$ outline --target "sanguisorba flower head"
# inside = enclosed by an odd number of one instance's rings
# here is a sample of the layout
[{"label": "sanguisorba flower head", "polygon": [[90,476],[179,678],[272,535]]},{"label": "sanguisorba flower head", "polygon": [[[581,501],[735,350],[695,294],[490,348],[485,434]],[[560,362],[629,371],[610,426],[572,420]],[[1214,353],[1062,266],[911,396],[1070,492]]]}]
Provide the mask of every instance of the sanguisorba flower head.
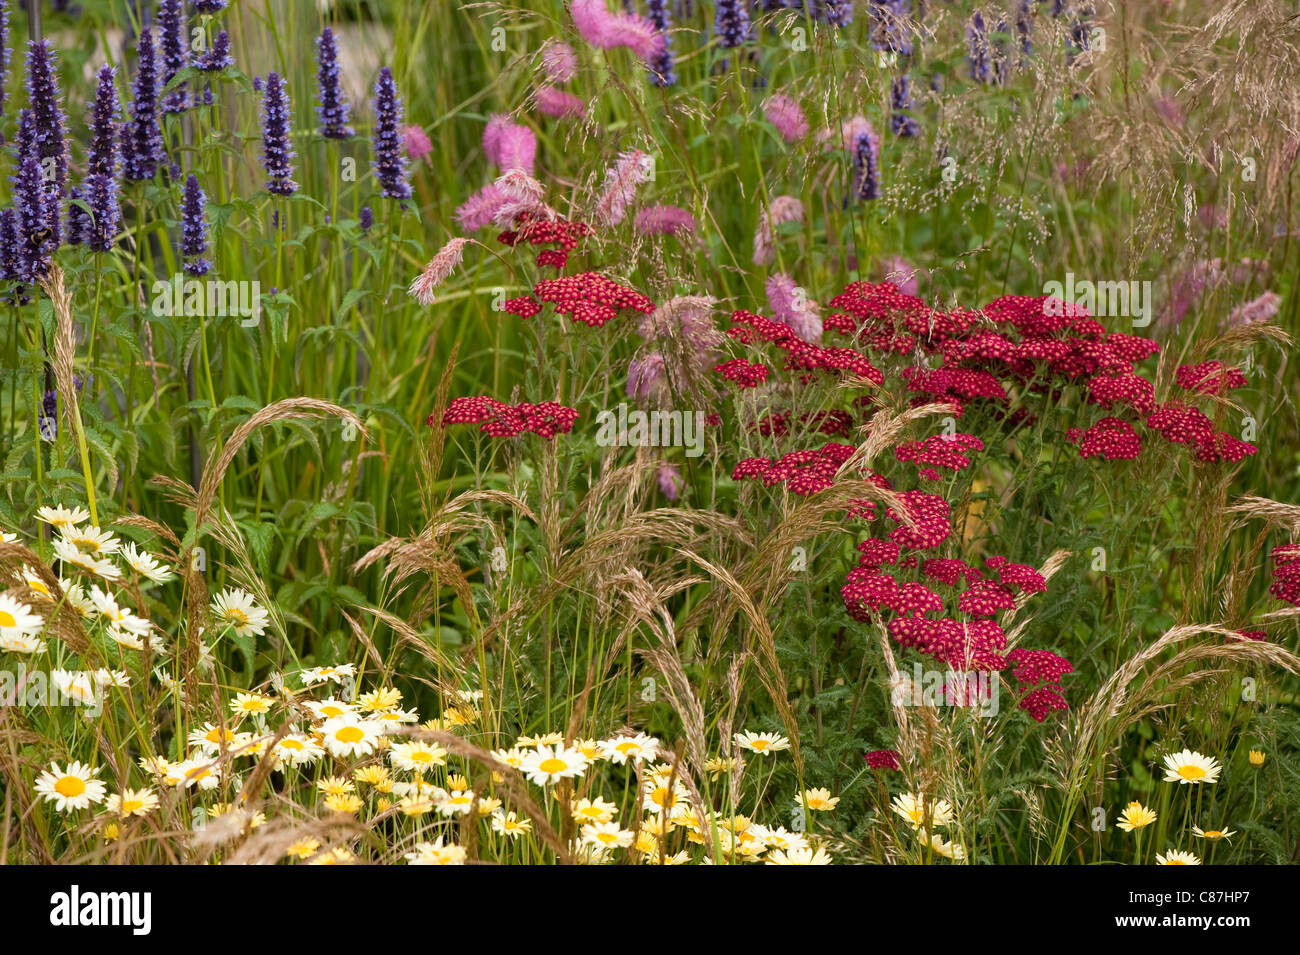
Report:
[{"label": "sanguisorba flower head", "polygon": [[1182,784],[1216,783],[1222,767],[1217,760],[1187,749],[1164,756],[1165,775],[1164,781]]},{"label": "sanguisorba flower head", "polygon": [[326,26],[316,40],[318,104],[317,113],[320,123],[319,131],[324,138],[340,140],[350,138],[355,132],[349,125],[350,107],[341,86],[338,59],[337,43],[333,30]]},{"label": "sanguisorba flower head", "polygon": [[53,803],[57,811],[66,812],[83,809],[103,801],[106,794],[105,783],[95,778],[99,771],[74,760],[62,769],[57,762],[51,763],[49,769],[42,772],[36,781],[35,792],[47,801]]},{"label": "sanguisorba flower head", "polygon": [[640,149],[634,149],[621,154],[607,171],[593,215],[598,224],[608,227],[622,222],[628,208],[635,197],[637,187],[649,179],[653,168],[651,157]]},{"label": "sanguisorba flower head", "polygon": [[375,84],[373,104],[376,120],[372,146],[373,169],[385,197],[401,200],[409,199],[413,193],[408,178],[408,160],[402,148],[401,134],[402,122],[402,103],[390,68],[382,67]]},{"label": "sanguisorba flower head", "polygon": [[810,127],[807,119],[797,101],[782,93],[775,93],[769,97],[764,106],[764,114],[787,143],[797,142],[807,136]]},{"label": "sanguisorba flower head", "polygon": [[206,198],[195,175],[191,173],[187,177],[184,187],[182,201],[182,255],[185,261],[184,269],[187,274],[195,276],[203,276],[211,270],[212,262],[204,257],[208,247],[207,232],[207,224],[205,218]]},{"label": "sanguisorba flower head", "polygon": [[1144,806],[1139,801],[1133,801],[1128,804],[1121,814],[1117,823],[1118,827],[1123,831],[1130,832],[1147,826],[1155,822],[1158,814],[1153,810]]},{"label": "sanguisorba flower head", "polygon": [[149,28],[141,31],[137,44],[137,73],[132,87],[133,97],[129,112],[131,118],[122,135],[125,175],[128,180],[138,181],[152,179],[165,156],[159,119],[157,66],[153,34]]},{"label": "sanguisorba flower head", "polygon": [[464,247],[471,241],[461,237],[454,237],[446,243],[430,261],[424,270],[412,283],[407,292],[421,305],[431,305],[435,300],[434,289],[448,277],[461,261]]},{"label": "sanguisorba flower head", "polygon": [[295,154],[291,144],[290,103],[284,81],[278,72],[270,72],[265,79],[262,109],[262,126],[263,140],[262,163],[267,176],[266,190],[274,195],[291,196],[299,187],[292,177],[294,172],[293,159]]}]

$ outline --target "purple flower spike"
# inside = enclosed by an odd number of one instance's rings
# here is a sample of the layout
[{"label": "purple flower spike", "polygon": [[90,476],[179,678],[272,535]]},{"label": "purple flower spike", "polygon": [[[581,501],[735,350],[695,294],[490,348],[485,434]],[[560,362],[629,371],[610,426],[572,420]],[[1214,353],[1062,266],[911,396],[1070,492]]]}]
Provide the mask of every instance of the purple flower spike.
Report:
[{"label": "purple flower spike", "polygon": [[190,173],[185,183],[182,202],[182,254],[185,259],[184,269],[189,275],[200,276],[207,274],[211,270],[212,263],[203,257],[208,250],[207,225],[205,218],[206,198],[196,177]]},{"label": "purple flower spike", "polygon": [[660,87],[672,86],[678,80],[674,68],[675,59],[671,47],[671,38],[669,33],[672,23],[668,8],[667,0],[647,0],[647,17],[653,25],[661,38],[661,43],[648,59],[652,85]]},{"label": "purple flower spike", "polygon": [[854,158],[855,174],[854,191],[858,199],[868,201],[880,198],[881,192],[878,155],[876,145],[870,134],[863,131],[858,137],[855,144]]},{"label": "purple flower spike", "polygon": [[131,118],[129,132],[123,133],[123,150],[126,178],[135,181],[152,179],[164,157],[164,152],[158,114],[158,79],[152,31],[145,29],[140,35],[137,46],[138,67],[133,90],[134,97],[130,108]]},{"label": "purple flower spike", "polygon": [[363,233],[368,232],[374,223],[373,210],[369,206],[365,206],[360,209],[359,216],[359,226]]},{"label": "purple flower spike", "polygon": [[919,135],[919,125],[910,113],[914,103],[909,76],[905,74],[894,79],[891,89],[891,106],[893,111],[890,117],[891,130],[899,137],[910,138]]},{"label": "purple flower spike", "polygon": [[743,0],[717,0],[715,15],[715,31],[723,48],[733,48],[742,45],[749,37],[751,30],[749,15]]},{"label": "purple flower spike", "polygon": [[234,60],[230,53],[230,39],[228,33],[223,30],[215,36],[209,49],[198,58],[195,63],[196,68],[204,72],[218,72],[234,65]]},{"label": "purple flower spike", "polygon": [[228,0],[194,0],[194,9],[198,14],[214,15],[221,12],[227,8],[228,4]]},{"label": "purple flower spike", "polygon": [[[188,66],[188,48],[185,35],[186,21],[183,9],[183,0],[159,0],[157,18],[161,33],[161,43],[163,58],[162,87],[166,87],[180,71]],[[190,108],[190,99],[184,83],[163,95],[162,108],[164,113],[178,113]]]},{"label": "purple flower spike", "polygon": [[382,187],[382,193],[385,197],[403,200],[411,197],[412,189],[407,179],[407,159],[401,147],[402,105],[391,70],[385,67],[380,70],[375,86],[373,103],[376,119],[372,150],[374,172]]},{"label": "purple flower spike", "polygon": [[[4,106],[10,60],[10,53],[8,48],[9,34],[9,27],[7,3],[0,3],[0,118],[3,117]],[[4,137],[0,134],[0,144]]]},{"label": "purple flower spike", "polygon": [[320,135],[330,139],[348,139],[354,134],[354,130],[348,125],[350,108],[341,88],[335,34],[327,26],[316,40],[318,70],[317,77],[319,104],[317,111],[320,121]]},{"label": "purple flower spike", "polygon": [[119,117],[119,109],[115,86],[115,68],[105,65],[99,70],[97,89],[90,120],[91,137],[88,155],[87,175],[103,175],[115,180],[118,173],[118,147],[117,136]]},{"label": "purple flower spike", "polygon": [[21,163],[13,179],[13,192],[18,229],[17,278],[30,284],[43,277],[48,268],[54,244],[51,240],[46,189],[39,161],[35,156],[28,155]]},{"label": "purple flower spike", "polygon": [[966,30],[968,45],[968,63],[972,80],[978,83],[991,83],[993,76],[991,51],[987,27],[981,13],[977,11],[973,15],[967,25]]},{"label": "purple flower spike", "polygon": [[[36,153],[42,168],[47,173],[47,186],[60,199],[67,194],[68,172],[68,159],[65,138],[66,120],[59,102],[58,81],[54,62],[55,54],[46,40],[28,42],[27,85]],[[47,160],[54,159],[52,166]]]},{"label": "purple flower spike", "polygon": [[272,72],[266,76],[262,115],[263,147],[262,162],[268,178],[266,190],[276,195],[291,196],[297,189],[297,184],[292,178],[294,153],[290,140],[290,105],[283,81],[278,73]]},{"label": "purple flower spike", "polygon": [[84,237],[85,244],[94,252],[106,252],[111,250],[119,230],[121,219],[117,180],[105,176],[93,175],[88,177],[84,185],[85,199],[91,210],[91,219]]}]

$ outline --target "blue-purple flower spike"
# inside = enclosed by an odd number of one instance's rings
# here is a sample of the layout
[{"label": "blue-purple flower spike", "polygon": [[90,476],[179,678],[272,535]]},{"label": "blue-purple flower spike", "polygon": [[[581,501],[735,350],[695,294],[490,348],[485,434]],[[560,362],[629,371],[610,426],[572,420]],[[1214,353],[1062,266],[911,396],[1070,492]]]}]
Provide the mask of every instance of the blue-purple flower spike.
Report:
[{"label": "blue-purple flower spike", "polygon": [[667,0],[647,0],[647,18],[653,25],[661,37],[661,45],[658,50],[651,54],[648,61],[652,84],[659,87],[673,86],[677,78],[674,68],[675,59],[671,47],[671,37],[669,33],[672,23],[668,8]]},{"label": "blue-purple flower spike", "polygon": [[191,173],[185,183],[182,202],[182,254],[185,260],[184,270],[192,276],[202,276],[210,271],[212,263],[204,257],[208,249],[207,226],[205,219],[206,198],[195,175]]},{"label": "blue-purple flower spike", "polygon": [[[110,249],[116,236],[121,217],[119,199],[118,103],[115,88],[115,69],[106,65],[98,72],[98,84],[90,120],[91,140],[88,154],[86,178],[78,194],[91,208],[89,221],[82,221],[83,210],[69,206],[69,241],[83,241],[95,252],[104,252]],[[82,234],[76,239],[71,235],[74,223]]]},{"label": "blue-purple flower spike", "polygon": [[53,247],[50,231],[46,189],[39,161],[35,156],[29,155],[22,160],[13,179],[13,192],[18,229],[17,277],[24,282],[31,284],[43,277],[48,268]]},{"label": "blue-purple flower spike", "polygon": [[914,105],[909,75],[904,74],[894,79],[891,89],[891,111],[890,122],[892,132],[899,137],[910,138],[918,135],[919,127],[917,122],[910,113]]},{"label": "blue-purple flower spike", "polygon": [[[159,0],[157,18],[161,34],[163,66],[161,86],[165,88],[179,72],[188,66],[188,48],[185,35],[186,21],[183,9],[183,0]],[[184,83],[163,95],[162,108],[164,113],[176,113],[185,111],[190,106],[190,99]]]},{"label": "blue-purple flower spike", "polygon": [[853,21],[853,0],[824,0],[823,9],[823,15],[827,23],[832,27],[839,28],[848,26]]},{"label": "blue-purple flower spike", "polygon": [[214,15],[226,9],[228,5],[228,0],[194,0],[194,11],[200,14]]},{"label": "blue-purple flower spike", "polygon": [[743,0],[717,0],[715,14],[715,31],[723,48],[732,48],[740,46],[750,38],[751,26],[748,11]]},{"label": "blue-purple flower spike", "polygon": [[968,61],[971,79],[978,83],[990,83],[993,78],[991,51],[987,27],[981,13],[978,11],[973,14],[966,27],[966,33],[968,44]]},{"label": "blue-purple flower spike", "polygon": [[46,40],[28,42],[27,85],[37,155],[47,176],[47,183],[61,198],[66,195],[68,179],[68,158],[65,138],[66,120],[59,102],[58,82],[54,62],[54,52]]},{"label": "blue-purple flower spike", "polygon": [[291,196],[298,188],[292,177],[294,169],[292,161],[295,155],[290,140],[290,103],[282,78],[278,73],[272,72],[265,79],[262,115],[263,147],[262,163],[268,178],[266,190],[276,195]]},{"label": "blue-purple flower spike", "polygon": [[117,137],[119,117],[119,107],[115,87],[115,68],[105,65],[99,69],[96,96],[91,110],[90,127],[91,134],[87,164],[87,176],[101,175],[117,179],[119,155]]},{"label": "blue-purple flower spike", "polygon": [[401,145],[400,131],[402,122],[402,105],[391,70],[385,67],[380,70],[375,86],[373,105],[376,117],[376,122],[372,145],[373,167],[375,175],[382,187],[382,193],[385,197],[403,200],[411,197],[412,189],[407,179],[407,159]]},{"label": "blue-purple flower spike", "polygon": [[854,192],[858,199],[866,201],[880,199],[881,191],[877,147],[870,134],[863,132],[858,137],[855,144],[854,158],[855,172]]},{"label": "blue-purple flower spike", "polygon": [[127,179],[136,181],[152,179],[165,156],[158,114],[158,79],[152,31],[146,28],[140,35],[137,45],[137,72],[133,87],[133,100],[130,107],[131,118],[129,128],[123,135],[124,172]]},{"label": "blue-purple flower spike", "polygon": [[[8,48],[9,34],[9,27],[7,3],[0,2],[0,119],[3,119],[10,58],[10,53]],[[3,143],[3,135],[0,133],[0,143]]]},{"label": "blue-purple flower spike", "polygon": [[230,53],[230,41],[229,34],[223,30],[215,36],[209,49],[198,57],[195,62],[195,67],[199,70],[205,72],[218,72],[234,65],[234,60]]},{"label": "blue-purple flower spike", "polygon": [[354,135],[354,130],[349,126],[350,108],[341,87],[336,40],[332,30],[327,26],[316,40],[317,58],[317,81],[319,101],[317,111],[320,122],[320,135],[330,139],[347,139]]}]

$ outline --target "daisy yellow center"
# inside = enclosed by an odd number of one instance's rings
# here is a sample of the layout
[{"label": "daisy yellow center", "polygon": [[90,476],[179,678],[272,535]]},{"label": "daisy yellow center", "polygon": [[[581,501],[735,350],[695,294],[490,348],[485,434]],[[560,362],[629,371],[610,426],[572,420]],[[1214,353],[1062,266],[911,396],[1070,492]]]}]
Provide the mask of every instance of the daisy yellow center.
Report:
[{"label": "daisy yellow center", "polygon": [[1209,839],[1219,839],[1223,837],[1223,833],[1218,830],[1208,830],[1204,832],[1204,836]]},{"label": "daisy yellow center", "polygon": [[70,542],[83,554],[92,556],[98,554],[100,549],[100,545],[98,541],[92,538],[73,538]]},{"label": "daisy yellow center", "polygon": [[215,727],[204,736],[205,740],[211,743],[217,743],[224,738],[228,740],[231,738],[230,734],[223,734],[222,730]]},{"label": "daisy yellow center", "polygon": [[121,805],[121,808],[124,813],[131,813],[143,808],[144,804],[142,800],[136,799],[129,800],[124,800]]},{"label": "daisy yellow center", "polygon": [[48,597],[51,596],[48,588],[43,581],[34,578],[27,581],[28,585],[31,589]]},{"label": "daisy yellow center", "polygon": [[769,744],[766,740],[759,739],[751,741],[751,747],[755,750],[763,750],[767,748]]},{"label": "daisy yellow center", "polygon": [[551,757],[544,760],[539,763],[539,769],[546,773],[557,773],[566,769],[567,765],[563,760],[553,757]]},{"label": "daisy yellow center", "polygon": [[427,752],[417,751],[410,754],[409,758],[412,762],[423,763],[430,763],[432,760],[432,754]]},{"label": "daisy yellow center", "polygon": [[62,796],[69,798],[74,798],[83,794],[86,790],[86,785],[83,779],[76,776],[64,776],[57,781],[54,786],[54,790]]},{"label": "daisy yellow center", "polygon": [[246,625],[250,622],[248,616],[239,608],[230,607],[225,610],[225,618],[229,621],[237,625]]},{"label": "daisy yellow center", "polygon": [[1173,858],[1168,860],[1166,864],[1171,865],[1187,865],[1184,861],[1180,859]]},{"label": "daisy yellow center", "polygon": [[16,627],[17,623],[16,618],[11,614],[6,611],[0,609],[0,627],[11,628]]},{"label": "daisy yellow center", "polygon": [[321,714],[326,717],[333,717],[343,715],[345,711],[339,707],[327,705],[321,707]]},{"label": "daisy yellow center", "polygon": [[301,741],[292,739],[284,739],[281,744],[282,748],[293,750],[300,750],[304,749],[304,745]]},{"label": "daisy yellow center", "polygon": [[348,726],[341,729],[336,732],[335,737],[340,741],[346,743],[355,743],[361,741],[364,737],[364,733],[360,728]]},{"label": "daisy yellow center", "polygon": [[619,836],[615,833],[602,832],[602,833],[597,834],[597,838],[601,843],[611,844],[617,841]]},{"label": "daisy yellow center", "polygon": [[1196,781],[1206,777],[1206,772],[1201,766],[1189,765],[1180,766],[1177,771],[1181,777],[1190,781]]},{"label": "daisy yellow center", "polygon": [[615,747],[618,751],[624,754],[629,754],[639,751],[641,747],[637,744],[633,742],[624,742],[619,744]]},{"label": "daisy yellow center", "polygon": [[825,805],[825,800],[818,797],[807,797],[807,803],[809,807],[815,809],[820,808]]}]

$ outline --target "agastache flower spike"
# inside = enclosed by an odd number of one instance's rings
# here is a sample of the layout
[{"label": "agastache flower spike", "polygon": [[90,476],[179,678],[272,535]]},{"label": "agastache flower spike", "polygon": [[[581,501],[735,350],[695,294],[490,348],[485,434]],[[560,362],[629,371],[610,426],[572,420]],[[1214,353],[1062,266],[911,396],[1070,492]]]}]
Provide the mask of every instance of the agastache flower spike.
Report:
[{"label": "agastache flower spike", "polygon": [[208,250],[207,227],[205,219],[206,198],[195,175],[191,173],[185,183],[182,202],[182,254],[185,260],[184,270],[190,275],[201,276],[206,274],[210,271],[212,263],[203,257]]},{"label": "agastache flower spike", "polygon": [[673,86],[677,78],[674,68],[674,57],[671,47],[671,39],[668,32],[672,25],[667,0],[647,0],[647,17],[662,38],[661,44],[649,57],[648,62],[652,84],[659,87]]},{"label": "agastache flower spike", "polygon": [[197,58],[195,65],[197,69],[203,72],[218,72],[235,64],[230,52],[230,38],[228,33],[222,29],[214,38],[211,45],[207,51]]},{"label": "agastache flower spike", "polygon": [[47,195],[40,164],[35,155],[29,155],[21,161],[13,180],[13,193],[18,222],[17,277],[30,285],[43,277],[48,268],[51,250]]},{"label": "agastache flower spike", "polygon": [[380,70],[374,89],[373,104],[376,116],[376,123],[372,148],[374,174],[381,184],[383,196],[400,200],[410,199],[413,190],[407,179],[407,158],[402,149],[400,130],[402,125],[402,105],[391,70],[385,67]]},{"label": "agastache flower spike", "polygon": [[197,13],[210,15],[214,15],[224,10],[228,5],[228,0],[194,0],[194,8]]},{"label": "agastache flower spike", "polygon": [[[0,3],[0,119],[3,117],[10,59],[10,53],[8,48],[9,30],[7,3]],[[3,136],[0,134],[0,143],[3,143]]]},{"label": "agastache flower spike", "polygon": [[977,11],[973,15],[967,25],[966,30],[968,45],[968,60],[971,78],[977,83],[990,83],[993,78],[990,43],[987,28],[981,13]]},{"label": "agastache flower spike", "polygon": [[[84,230],[81,237],[95,252],[109,251],[117,233],[120,217],[118,190],[119,163],[117,134],[119,110],[114,83],[116,69],[105,64],[98,73],[98,84],[90,121],[91,137],[87,165],[87,175],[81,190],[81,197],[91,208],[91,220],[80,227]],[[76,207],[70,207],[69,216],[71,230]]]},{"label": "agastache flower spike", "polygon": [[891,106],[893,110],[890,117],[890,126],[895,135],[906,138],[918,136],[919,129],[917,121],[909,114],[914,105],[909,75],[904,74],[894,79],[891,89]]},{"label": "agastache flower spike", "polygon": [[723,48],[734,48],[740,46],[749,38],[751,27],[748,12],[742,0],[716,0],[715,31]]},{"label": "agastache flower spike", "polygon": [[348,124],[350,108],[340,84],[340,73],[337,58],[337,44],[333,31],[327,26],[316,40],[317,60],[317,81],[319,100],[317,111],[320,121],[320,135],[330,139],[348,139],[355,132]]},{"label": "agastache flower spike", "polygon": [[297,183],[292,180],[294,154],[290,140],[290,103],[281,76],[275,71],[266,76],[262,115],[263,149],[262,162],[268,178],[266,190],[276,195],[291,196],[297,189]]},{"label": "agastache flower spike", "polygon": [[[188,48],[185,35],[185,19],[182,0],[159,0],[157,17],[160,30],[163,59],[162,87],[166,87],[180,71],[188,66]],[[189,106],[189,96],[183,83],[163,95],[162,108],[164,113],[177,113],[185,111]]]},{"label": "agastache flower spike", "polygon": [[129,129],[123,129],[123,148],[126,178],[135,181],[152,179],[164,157],[161,131],[159,125],[157,91],[157,69],[152,31],[147,29],[141,32],[137,45],[137,73],[133,87],[133,101],[130,108],[131,118]]},{"label": "agastache flower spike", "polygon": [[877,148],[870,134],[864,132],[859,135],[855,147],[855,183],[854,187],[856,198],[867,201],[880,198],[881,192]]},{"label": "agastache flower spike", "polygon": [[53,183],[59,196],[65,195],[68,175],[68,160],[65,140],[66,120],[59,103],[58,81],[54,65],[54,52],[46,40],[28,42],[27,83],[38,158],[43,161],[54,158]]}]

